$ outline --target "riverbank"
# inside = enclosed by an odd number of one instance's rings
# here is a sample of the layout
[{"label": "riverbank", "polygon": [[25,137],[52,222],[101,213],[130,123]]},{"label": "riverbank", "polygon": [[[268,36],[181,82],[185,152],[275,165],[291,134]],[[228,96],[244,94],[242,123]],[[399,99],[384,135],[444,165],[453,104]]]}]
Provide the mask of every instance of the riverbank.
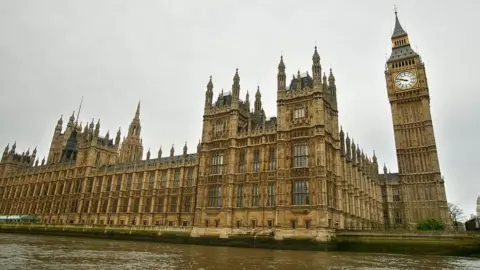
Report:
[{"label": "riverbank", "polygon": [[267,234],[260,235],[257,233],[224,235],[209,233],[198,234],[194,228],[150,227],[113,227],[109,226],[47,225],[12,224],[0,224],[0,232],[7,233],[35,234],[65,236],[105,238],[110,239],[157,242],[179,244],[202,245],[291,250],[336,251],[411,254],[480,257],[480,234],[459,233],[455,234],[441,233],[382,231],[363,231],[355,232],[347,231],[337,232],[327,240],[322,241],[309,237],[305,237],[297,234],[279,239],[274,230]]}]

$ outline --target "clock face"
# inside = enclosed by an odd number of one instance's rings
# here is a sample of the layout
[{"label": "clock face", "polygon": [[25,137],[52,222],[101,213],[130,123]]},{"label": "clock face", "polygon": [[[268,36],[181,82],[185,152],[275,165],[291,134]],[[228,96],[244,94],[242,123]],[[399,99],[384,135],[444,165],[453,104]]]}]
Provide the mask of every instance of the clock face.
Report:
[{"label": "clock face", "polygon": [[416,76],[413,72],[407,71],[402,71],[396,76],[395,81],[395,85],[400,89],[407,89],[411,88],[415,85],[417,81],[417,77]]}]

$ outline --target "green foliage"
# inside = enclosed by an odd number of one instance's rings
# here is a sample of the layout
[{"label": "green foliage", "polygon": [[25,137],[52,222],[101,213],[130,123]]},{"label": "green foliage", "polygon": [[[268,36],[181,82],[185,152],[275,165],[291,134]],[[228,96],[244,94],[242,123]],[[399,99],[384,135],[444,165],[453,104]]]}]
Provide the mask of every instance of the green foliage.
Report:
[{"label": "green foliage", "polygon": [[420,221],[417,225],[417,229],[425,231],[444,230],[446,226],[445,225],[444,223],[438,220],[434,219],[427,219]]}]

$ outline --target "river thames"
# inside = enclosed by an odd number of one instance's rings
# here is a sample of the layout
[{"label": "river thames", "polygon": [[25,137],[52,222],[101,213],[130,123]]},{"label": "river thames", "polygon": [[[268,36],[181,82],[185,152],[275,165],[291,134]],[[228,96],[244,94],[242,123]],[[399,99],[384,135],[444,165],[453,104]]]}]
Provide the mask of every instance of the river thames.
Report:
[{"label": "river thames", "polygon": [[2,270],[13,269],[181,269],[227,270],[242,269],[248,270],[255,269],[382,269],[480,269],[480,259],[470,258],[426,256],[415,256],[382,254],[301,251],[284,251],[256,249],[169,244],[69,237],[10,234],[0,233],[0,266]]}]

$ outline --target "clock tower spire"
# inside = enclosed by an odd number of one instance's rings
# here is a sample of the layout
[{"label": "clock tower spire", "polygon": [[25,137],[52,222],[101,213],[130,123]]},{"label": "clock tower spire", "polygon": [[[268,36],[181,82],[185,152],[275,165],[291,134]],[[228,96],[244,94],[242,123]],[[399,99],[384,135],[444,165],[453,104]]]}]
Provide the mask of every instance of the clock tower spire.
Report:
[{"label": "clock tower spire", "polygon": [[401,25],[398,17],[397,10],[395,10],[395,27],[391,38],[392,50],[390,57],[387,61],[385,73],[388,96],[391,106],[392,120],[393,124],[401,193],[397,211],[393,216],[399,217],[404,228],[415,228],[417,223],[425,219],[434,218],[450,226],[444,183],[441,175],[430,108],[430,99],[425,67],[419,55],[411,48],[408,35]]}]

